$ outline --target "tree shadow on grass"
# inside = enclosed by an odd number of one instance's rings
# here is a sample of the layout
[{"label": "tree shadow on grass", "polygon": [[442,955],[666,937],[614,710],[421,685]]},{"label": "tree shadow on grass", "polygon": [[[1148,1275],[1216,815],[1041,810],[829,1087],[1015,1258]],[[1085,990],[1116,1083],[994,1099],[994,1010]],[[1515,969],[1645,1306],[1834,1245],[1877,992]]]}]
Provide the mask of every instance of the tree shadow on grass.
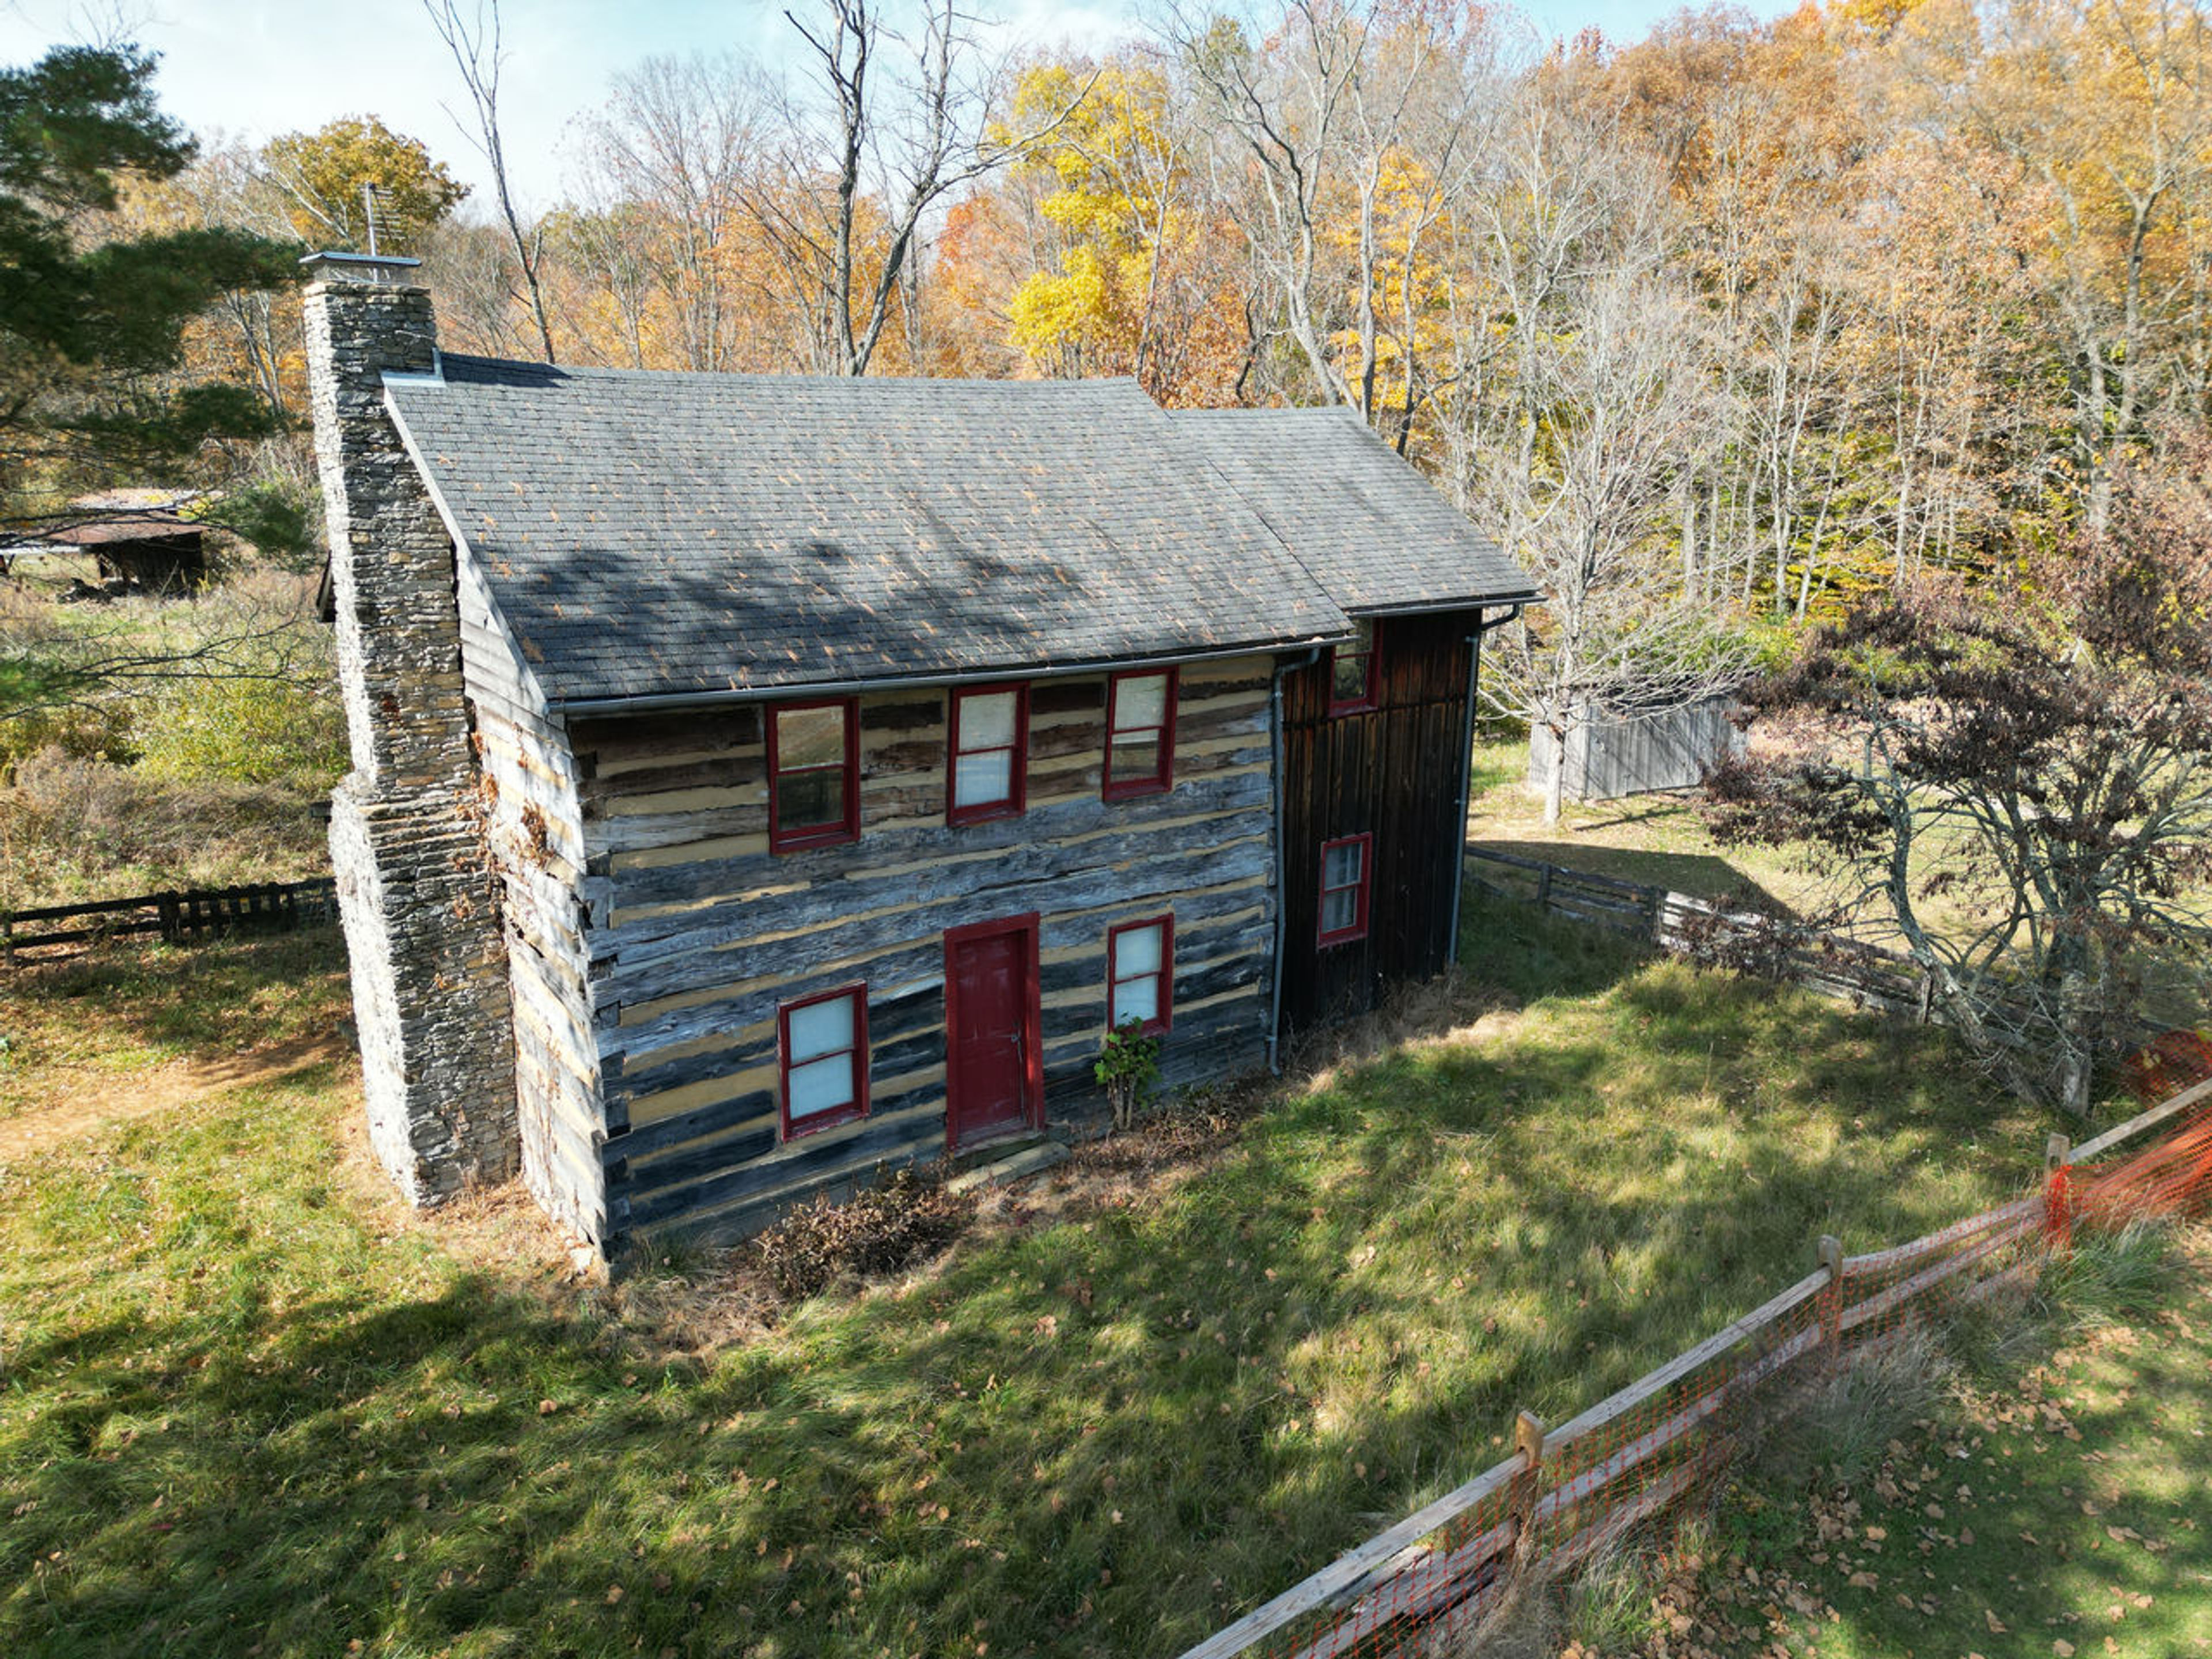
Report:
[{"label": "tree shadow on grass", "polygon": [[[1538,841],[1492,837],[1469,840],[1468,848],[1542,861],[1559,867],[1668,890],[1711,901],[1724,901],[1782,919],[1800,920],[1797,911],[1735,862],[1718,854],[1620,848],[1575,840]],[[1487,877],[1489,871],[1479,859],[1470,868]],[[1524,881],[1533,894],[1533,876]]]},{"label": "tree shadow on grass", "polygon": [[590,1303],[571,1310],[444,1256],[424,1231],[389,1233],[328,1168],[329,1104],[303,1090],[249,1091],[191,1127],[149,1128],[45,1174],[37,1198],[0,1223],[0,1288],[38,1308],[12,1318],[0,1442],[0,1645],[25,1654],[172,1653],[485,1653],[1103,1654],[1176,1650],[1499,1456],[1515,1409],[1559,1421],[1796,1279],[1820,1231],[1886,1243],[2012,1193],[2033,1151],[1986,1133],[1990,1103],[1857,1018],[1806,997],[1544,935],[1527,980],[1564,1001],[1496,1042],[1422,1044],[1354,1064],[1254,1121],[1214,1168],[1170,1191],[967,1241],[907,1282],[801,1306],[774,1335],[705,1364],[647,1364]]},{"label": "tree shadow on grass", "polygon": [[106,1052],[132,1045],[178,1054],[241,1050],[266,1042],[329,1032],[343,1022],[347,1012],[346,951],[336,926],[319,925],[291,933],[257,937],[240,936],[177,947],[123,940],[68,958],[25,964],[14,970],[9,988],[17,1018],[52,1033],[39,1047],[66,1048],[88,1034]]}]

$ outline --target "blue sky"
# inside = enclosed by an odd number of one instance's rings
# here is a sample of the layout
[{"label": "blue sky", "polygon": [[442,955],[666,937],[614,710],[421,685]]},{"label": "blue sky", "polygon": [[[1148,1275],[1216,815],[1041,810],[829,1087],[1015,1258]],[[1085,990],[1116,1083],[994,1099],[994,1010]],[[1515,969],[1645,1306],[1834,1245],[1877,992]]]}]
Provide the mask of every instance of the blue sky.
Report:
[{"label": "blue sky", "polygon": [[[418,0],[0,0],[0,63],[25,64],[57,42],[85,39],[119,4],[130,36],[164,55],[160,85],[165,106],[198,131],[219,130],[256,142],[349,114],[375,113],[393,127],[422,139],[463,178],[480,185],[485,169],[444,110],[459,88]],[[567,137],[574,118],[599,103],[609,74],[651,54],[738,49],[775,58],[791,36],[780,3],[752,0],[504,0],[508,51],[502,97],[506,142],[518,189],[530,206],[548,206],[561,194]],[[1133,30],[1140,0],[983,0],[1006,44],[1103,46]],[[1531,0],[1522,9],[1539,30],[1558,37],[1592,26],[1617,39],[1634,39],[1656,19],[1680,9],[1680,0]]]}]

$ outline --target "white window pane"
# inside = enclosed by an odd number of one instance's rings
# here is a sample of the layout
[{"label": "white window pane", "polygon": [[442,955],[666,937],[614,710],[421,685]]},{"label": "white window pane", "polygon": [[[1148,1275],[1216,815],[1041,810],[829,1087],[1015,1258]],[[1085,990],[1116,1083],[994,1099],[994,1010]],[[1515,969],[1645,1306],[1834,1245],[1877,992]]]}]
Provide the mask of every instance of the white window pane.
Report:
[{"label": "white window pane", "polygon": [[1163,927],[1157,924],[1125,930],[1115,936],[1114,953],[1116,976],[1123,977],[1158,972],[1161,965]]},{"label": "white window pane", "polygon": [[1358,921],[1357,890],[1344,890],[1326,894],[1322,900],[1321,925],[1322,933],[1334,933],[1356,927]]},{"label": "white window pane", "polygon": [[1110,1023],[1117,1028],[1133,1019],[1142,1022],[1150,1022],[1158,1018],[1159,979],[1150,975],[1138,980],[1118,982],[1115,988]]},{"label": "white window pane", "polygon": [[1014,758],[1006,751],[978,755],[963,755],[957,759],[952,803],[957,806],[976,806],[1007,801],[1012,798],[1012,768]]},{"label": "white window pane", "polygon": [[1012,746],[1015,737],[1016,694],[1012,691],[967,696],[961,701],[959,715],[960,743],[963,750]]},{"label": "white window pane", "polygon": [[1355,886],[1360,880],[1364,859],[1364,844],[1356,842],[1328,848],[1325,855],[1323,886],[1329,888]]},{"label": "white window pane", "polygon": [[1115,690],[1115,728],[1120,731],[1160,726],[1164,723],[1166,681],[1164,674],[1121,680]]},{"label": "white window pane", "polygon": [[844,708],[834,707],[777,713],[777,762],[780,769],[834,764],[842,765],[845,757]]},{"label": "white window pane", "polygon": [[796,1120],[854,1104],[853,1060],[847,1055],[837,1055],[789,1069],[787,1092],[787,1109],[791,1119]]},{"label": "white window pane", "polygon": [[854,1047],[854,1000],[849,996],[842,996],[793,1010],[787,1019],[789,1060],[795,1065]]}]

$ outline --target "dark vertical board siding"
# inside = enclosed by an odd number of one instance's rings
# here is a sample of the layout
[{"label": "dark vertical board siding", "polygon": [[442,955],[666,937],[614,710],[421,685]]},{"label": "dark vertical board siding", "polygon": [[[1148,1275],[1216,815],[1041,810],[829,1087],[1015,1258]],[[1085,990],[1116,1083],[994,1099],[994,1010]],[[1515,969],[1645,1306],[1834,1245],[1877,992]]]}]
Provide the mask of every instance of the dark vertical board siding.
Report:
[{"label": "dark vertical board siding", "polygon": [[[1382,621],[1375,710],[1331,718],[1327,660],[1291,673],[1285,682],[1284,904],[1286,928],[1283,983],[1283,1024],[1292,1031],[1373,1007],[1385,983],[1440,972],[1450,951],[1455,864],[1464,835],[1457,818],[1467,757],[1462,751],[1472,635],[1480,613],[1468,611]],[[1364,833],[1376,836],[1369,926],[1365,939],[1325,948],[1316,946],[1321,847],[1327,841]]]}]

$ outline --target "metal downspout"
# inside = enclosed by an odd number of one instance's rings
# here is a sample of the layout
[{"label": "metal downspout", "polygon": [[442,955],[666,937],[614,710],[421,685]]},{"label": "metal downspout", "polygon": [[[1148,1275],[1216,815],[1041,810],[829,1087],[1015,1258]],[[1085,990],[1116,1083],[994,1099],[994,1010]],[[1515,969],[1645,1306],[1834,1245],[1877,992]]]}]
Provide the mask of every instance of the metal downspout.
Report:
[{"label": "metal downspout", "polygon": [[1271,824],[1274,860],[1275,917],[1275,945],[1271,990],[1271,1021],[1267,1041],[1267,1065],[1271,1075],[1280,1075],[1280,1015],[1286,946],[1286,905],[1285,900],[1285,816],[1286,809],[1286,741],[1284,730],[1283,681],[1287,673],[1318,662],[1323,647],[1310,647],[1301,661],[1279,663],[1273,676],[1272,690],[1271,734],[1274,798]]},{"label": "metal downspout", "polygon": [[1458,965],[1466,851],[1466,822],[1471,802],[1473,759],[1472,743],[1482,635],[1515,620],[1522,613],[1523,605],[1516,603],[1492,621],[1482,621],[1479,611],[1476,629],[1468,637],[1470,657],[1462,746],[1462,777],[1455,830],[1455,869],[1451,911],[1451,933],[1447,961],[1449,966]]}]

